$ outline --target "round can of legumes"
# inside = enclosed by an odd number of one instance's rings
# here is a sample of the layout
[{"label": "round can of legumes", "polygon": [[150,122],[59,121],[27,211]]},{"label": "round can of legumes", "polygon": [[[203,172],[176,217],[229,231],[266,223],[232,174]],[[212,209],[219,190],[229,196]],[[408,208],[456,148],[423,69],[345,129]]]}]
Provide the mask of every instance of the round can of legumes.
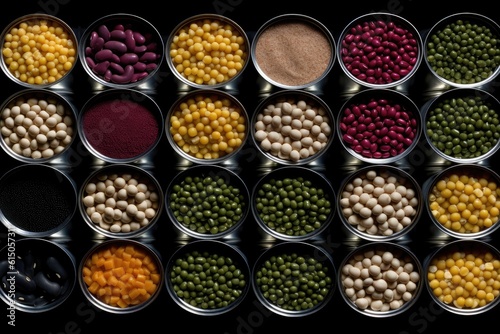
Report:
[{"label": "round can of legumes", "polygon": [[[0,266],[0,277],[3,283],[0,289],[0,298],[9,306],[26,313],[41,313],[50,311],[63,306],[65,302],[72,294],[76,281],[76,265],[74,256],[66,244],[59,241],[28,237],[17,240],[14,247],[10,242],[0,250],[1,257]],[[8,260],[15,253],[15,264]]]},{"label": "round can of legumes", "polygon": [[69,99],[53,90],[47,89],[26,89],[17,92],[7,98],[0,108],[0,145],[6,153],[15,159],[25,163],[41,163],[65,160],[64,156],[69,150],[77,135],[77,128],[76,121],[77,117],[74,105]]},{"label": "round can of legumes", "polygon": [[[230,90],[236,89],[241,75],[247,67],[250,60],[250,41],[244,29],[231,19],[221,15],[209,13],[205,13],[189,17],[178,24],[172,31],[167,39],[165,55],[167,63],[171,71],[179,81],[181,90],[186,90],[186,86],[198,89],[209,89],[224,88]],[[200,61],[203,65],[199,66]]]},{"label": "round can of legumes", "polygon": [[500,72],[500,25],[485,15],[469,12],[460,12],[443,18],[436,23],[427,31],[424,43],[424,60],[431,77],[442,84],[444,89],[455,88],[474,88],[485,87],[494,80]]},{"label": "round can of legumes", "polygon": [[152,173],[141,167],[129,164],[111,164],[97,169],[90,174],[82,185],[78,195],[78,206],[83,219],[91,229],[101,235],[111,238],[131,238],[145,235],[153,230],[163,211],[164,199],[162,188]]},{"label": "round can of legumes", "polygon": [[[177,305],[185,311],[195,315],[210,317],[224,315],[236,309],[243,303],[251,288],[251,276],[249,263],[246,254],[235,244],[230,242],[218,240],[196,240],[191,242],[181,243],[168,260],[165,270],[165,284],[168,294]],[[215,297],[214,292],[215,288],[210,288],[211,284],[219,286]],[[193,284],[197,294],[192,293]],[[194,259],[194,266],[190,265]],[[195,279],[191,280],[192,275]]]},{"label": "round can of legumes", "polygon": [[440,245],[429,254],[424,261],[424,273],[426,289],[433,301],[443,309],[453,314],[461,316],[472,316],[488,312],[492,314],[492,310],[498,307],[500,300],[498,293],[498,288],[500,284],[500,253],[495,247],[484,240],[456,240]]},{"label": "round can of legumes", "polygon": [[424,283],[425,276],[420,261],[406,245],[384,241],[365,244],[352,250],[343,260],[338,271],[338,286],[344,301],[353,309],[363,315],[376,318],[386,318],[400,315],[409,310],[419,299]]},{"label": "round can of legumes", "polygon": [[421,187],[411,175],[403,169],[389,165],[370,165],[351,173],[343,180],[338,192],[336,206],[341,220],[345,228],[351,233],[365,240],[376,241],[389,241],[403,238],[414,229],[420,218],[423,208]]},{"label": "round can of legumes", "polygon": [[500,147],[500,103],[496,97],[487,91],[477,88],[453,88],[430,100],[422,107],[423,131],[426,140],[432,150],[444,161],[456,163],[477,163],[486,160],[495,154]]},{"label": "round can of legumes", "polygon": [[143,310],[153,303],[161,293],[164,282],[164,271],[162,262],[159,252],[148,243],[130,239],[110,239],[101,242],[95,243],[82,258],[77,271],[78,282],[83,294],[90,303],[99,309],[112,314],[129,314]]},{"label": "round can of legumes", "polygon": [[81,64],[91,80],[95,90],[101,90],[103,86],[120,89],[133,88],[150,89],[153,76],[157,73],[164,59],[164,45],[161,33],[149,22],[143,18],[133,14],[123,13],[115,13],[100,18],[89,25],[80,38],[79,56]]},{"label": "round can of legumes", "polygon": [[336,131],[342,145],[346,151],[356,159],[373,164],[382,164],[401,163],[417,145],[422,131],[422,119],[419,108],[408,96],[396,90],[371,88],[360,91],[349,98],[342,106],[337,117],[336,126]]},{"label": "round can of legumes", "polygon": [[423,191],[426,210],[431,220],[441,233],[458,239],[474,239],[487,237],[500,228],[499,216],[500,204],[500,176],[489,167],[477,164],[458,164],[446,168],[435,174],[424,183]]},{"label": "round can of legumes", "polygon": [[415,75],[421,63],[423,55],[423,45],[420,33],[409,21],[402,17],[391,13],[381,12],[376,12],[363,15],[354,19],[344,28],[339,37],[337,52],[339,63],[344,74],[361,88],[365,87],[382,89],[399,87],[400,91],[411,83],[410,79]]},{"label": "round can of legumes", "polygon": [[19,85],[29,88],[43,88],[64,89],[68,87],[72,79],[70,75],[78,60],[78,41],[73,29],[58,17],[42,13],[34,13],[19,17],[6,26],[1,34],[0,41],[2,49],[2,56],[0,60],[0,66],[7,77]]},{"label": "round can of legumes", "polygon": [[[281,316],[294,318],[311,316],[327,307],[332,300],[337,288],[337,272],[331,254],[319,244],[304,242],[293,242],[289,241],[271,245],[263,250],[253,265],[251,281],[253,290],[259,302],[270,311]],[[300,282],[300,287],[307,286],[307,288],[302,289],[298,287],[294,292],[295,282]],[[279,279],[275,278],[279,273]]]},{"label": "round can of legumes", "polygon": [[326,81],[328,75],[336,62],[336,43],[329,30],[320,22],[312,17],[300,14],[283,14],[270,19],[259,28],[252,41],[251,56],[254,66],[260,75],[267,83],[279,88],[290,89],[302,89],[314,87]]},{"label": "round can of legumes", "polygon": [[78,134],[86,149],[96,158],[111,163],[127,163],[138,161],[152,153],[162,138],[164,127],[164,121],[161,109],[151,97],[141,91],[132,89],[108,89],[94,95],[84,104],[78,116]]},{"label": "round can of legumes", "polygon": [[281,90],[266,97],[260,102],[252,116],[250,133],[254,145],[265,158],[283,165],[303,165],[312,163],[326,153],[334,140],[335,130],[335,119],[329,106],[318,96],[305,90],[293,90]]},{"label": "round can of legumes", "polygon": [[198,164],[217,164],[235,159],[246,143],[249,133],[249,118],[244,106],[234,95],[219,89],[196,89],[180,97],[172,104],[165,121],[165,134],[171,146],[180,157],[190,162]]},{"label": "round can of legumes", "polygon": [[240,231],[250,209],[250,194],[245,183],[234,170],[216,165],[195,165],[180,171],[170,182],[165,192],[165,208],[171,221],[181,234],[181,238],[187,236],[197,239],[209,240],[213,239],[232,240],[237,239]]},{"label": "round can of legumes", "polygon": [[320,239],[328,229],[336,214],[336,196],[332,185],[326,177],[318,171],[300,166],[284,166],[269,171],[258,180],[251,191],[251,209],[254,218],[263,232],[264,238],[269,237],[286,241],[312,241]]},{"label": "round can of legumes", "polygon": [[46,164],[33,163],[20,165],[6,172],[0,179],[0,219],[5,227],[19,235],[30,237],[45,237],[58,234],[63,235],[70,227],[72,219],[77,207],[76,194],[76,185],[73,179],[66,172]]}]

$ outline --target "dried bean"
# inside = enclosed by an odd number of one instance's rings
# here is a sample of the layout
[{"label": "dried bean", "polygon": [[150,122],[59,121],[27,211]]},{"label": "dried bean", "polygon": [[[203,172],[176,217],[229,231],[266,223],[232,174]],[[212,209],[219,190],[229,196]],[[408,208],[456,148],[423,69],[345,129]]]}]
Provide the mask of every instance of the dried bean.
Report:
[{"label": "dried bean", "polygon": [[[131,27],[118,24],[113,27],[102,25],[99,26],[96,31],[91,31],[89,39],[89,46],[85,50],[85,60],[88,67],[98,76],[108,82],[120,84],[126,84],[139,81],[148,77],[150,73],[157,69],[157,65],[161,58],[161,53],[160,44],[153,40],[154,37],[150,34],[134,31]],[[137,64],[138,60],[145,64],[138,66],[130,66]]]}]

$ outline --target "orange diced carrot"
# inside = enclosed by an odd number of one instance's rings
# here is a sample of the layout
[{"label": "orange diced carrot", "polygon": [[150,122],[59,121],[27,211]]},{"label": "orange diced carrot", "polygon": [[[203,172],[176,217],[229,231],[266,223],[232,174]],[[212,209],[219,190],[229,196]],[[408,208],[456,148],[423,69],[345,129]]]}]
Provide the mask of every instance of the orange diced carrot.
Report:
[{"label": "orange diced carrot", "polygon": [[125,246],[125,252],[131,255],[134,255],[135,251],[134,246],[132,245],[129,245]]},{"label": "orange diced carrot", "polygon": [[103,249],[101,256],[106,259],[111,258],[113,256],[110,249],[109,248],[104,250]]},{"label": "orange diced carrot", "polygon": [[121,258],[123,254],[124,250],[124,248],[122,247],[118,247],[114,252],[114,253],[116,257]]},{"label": "orange diced carrot", "polygon": [[158,284],[160,282],[161,274],[159,273],[155,273],[150,275],[151,280],[156,284]]},{"label": "orange diced carrot", "polygon": [[117,280],[116,276],[111,276],[108,280],[108,284],[112,286],[116,286],[118,283],[118,278]]},{"label": "orange diced carrot", "polygon": [[146,255],[146,253],[142,250],[137,249],[134,255],[134,257],[135,257],[139,259],[143,259]]},{"label": "orange diced carrot", "polygon": [[126,252],[123,252],[122,257],[123,260],[126,261],[130,261],[132,259],[132,255]]},{"label": "orange diced carrot", "polygon": [[125,271],[123,267],[115,267],[112,271],[114,276],[119,277],[123,276],[125,273]]},{"label": "orange diced carrot", "polygon": [[85,276],[83,279],[86,285],[89,286],[94,282],[91,276]]},{"label": "orange diced carrot", "polygon": [[98,283],[94,281],[88,288],[89,292],[95,295],[100,287]]},{"label": "orange diced carrot", "polygon": [[92,271],[87,267],[83,267],[82,272],[83,276],[90,276],[92,273]]},{"label": "orange diced carrot", "polygon": [[117,303],[118,306],[122,308],[124,308],[128,307],[128,304],[122,299],[120,299]]},{"label": "orange diced carrot", "polygon": [[99,256],[97,253],[93,253],[95,254],[92,254],[91,258],[92,264],[95,264],[93,265],[97,264],[98,261],[100,257]]},{"label": "orange diced carrot", "polygon": [[148,266],[146,266],[149,271],[151,272],[155,272],[157,271],[157,267],[155,263],[153,262],[150,263],[146,265]]},{"label": "orange diced carrot", "polygon": [[100,286],[105,286],[107,283],[107,281],[105,277],[103,276],[105,275],[100,275],[96,281]]},{"label": "orange diced carrot", "polygon": [[103,267],[104,263],[105,263],[106,259],[102,257],[99,257],[96,262],[95,265],[98,267]]},{"label": "orange diced carrot", "polygon": [[114,262],[113,258],[111,258],[107,259],[104,263],[104,267],[106,270],[110,270],[114,268]]},{"label": "orange diced carrot", "polygon": [[121,296],[121,288],[119,287],[113,287],[111,293],[112,296]]},{"label": "orange diced carrot", "polygon": [[115,268],[123,266],[122,265],[123,259],[119,257],[116,257],[115,255],[114,260],[114,266]]},{"label": "orange diced carrot", "polygon": [[137,288],[144,288],[145,284],[144,282],[136,279],[133,283],[133,286]]},{"label": "orange diced carrot", "polygon": [[120,297],[116,296],[111,296],[109,302],[110,305],[117,305],[120,299]]},{"label": "orange diced carrot", "polygon": [[109,279],[112,275],[113,277],[112,271],[108,270],[105,271],[101,274],[107,279]]},{"label": "orange diced carrot", "polygon": [[141,293],[140,289],[134,288],[136,289],[131,289],[129,293],[129,297],[133,300],[137,298]]},{"label": "orange diced carrot", "polygon": [[128,273],[124,273],[126,274],[123,274],[120,278],[121,281],[126,282],[132,277],[132,274]]},{"label": "orange diced carrot", "polygon": [[156,290],[157,285],[150,280],[146,280],[144,284],[144,288],[147,292],[152,293]]}]

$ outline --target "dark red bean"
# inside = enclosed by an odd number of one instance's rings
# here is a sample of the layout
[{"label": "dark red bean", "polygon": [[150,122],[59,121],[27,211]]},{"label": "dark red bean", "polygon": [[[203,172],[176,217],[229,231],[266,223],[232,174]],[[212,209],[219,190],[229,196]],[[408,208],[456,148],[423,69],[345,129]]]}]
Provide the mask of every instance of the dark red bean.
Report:
[{"label": "dark red bean", "polygon": [[[416,64],[418,51],[418,41],[408,30],[393,23],[385,25],[381,25],[372,21],[360,23],[355,27],[351,28],[350,33],[346,35],[341,44],[341,49],[342,59],[346,68],[353,76],[362,81],[372,84],[381,83],[379,84],[392,83],[400,80],[411,73],[410,65]],[[401,64],[402,60],[406,61]]]},{"label": "dark red bean", "polygon": [[110,32],[107,26],[103,24],[104,25],[100,25],[97,30],[98,35],[104,39],[104,41],[108,41],[110,38]]},{"label": "dark red bean", "polygon": [[92,69],[93,72],[99,75],[104,75],[104,74],[108,69],[110,65],[110,61],[106,60],[95,65]]}]

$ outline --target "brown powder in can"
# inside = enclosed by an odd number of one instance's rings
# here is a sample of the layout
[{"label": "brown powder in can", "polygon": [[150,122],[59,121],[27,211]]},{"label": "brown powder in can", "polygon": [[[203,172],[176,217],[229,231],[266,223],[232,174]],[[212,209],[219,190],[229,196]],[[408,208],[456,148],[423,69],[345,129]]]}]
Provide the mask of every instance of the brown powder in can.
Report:
[{"label": "brown powder in can", "polygon": [[290,21],[277,23],[270,26],[263,31],[258,38],[255,49],[255,55],[257,63],[261,70],[272,80],[279,83],[290,86],[298,86],[305,85],[319,78],[327,69],[332,57],[332,45],[324,32],[314,25],[303,22],[294,22]]}]

